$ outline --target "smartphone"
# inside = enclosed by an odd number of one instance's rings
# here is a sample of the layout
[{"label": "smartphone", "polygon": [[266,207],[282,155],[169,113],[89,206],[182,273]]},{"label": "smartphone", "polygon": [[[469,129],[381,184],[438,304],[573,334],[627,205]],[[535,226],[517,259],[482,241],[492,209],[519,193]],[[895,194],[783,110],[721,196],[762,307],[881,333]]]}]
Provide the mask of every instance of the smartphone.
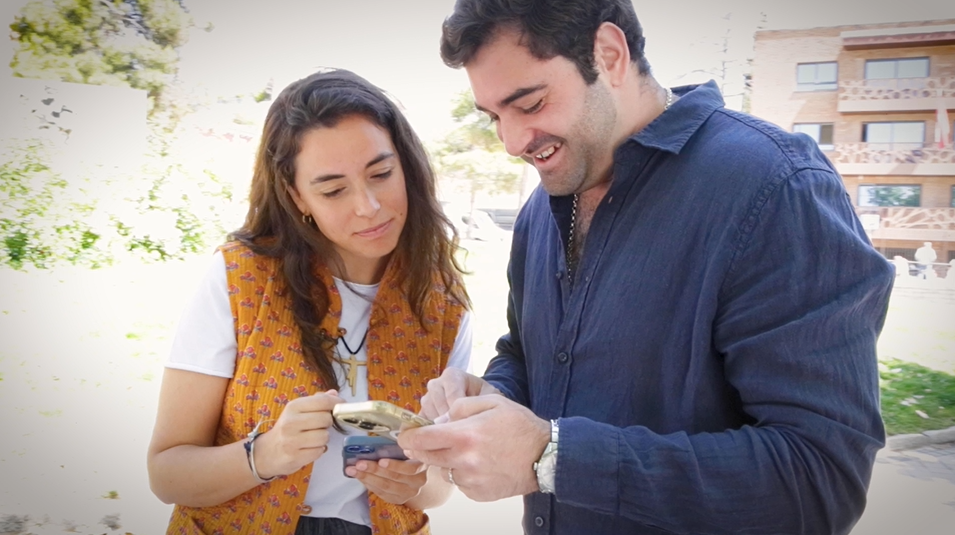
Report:
[{"label": "smartphone", "polygon": [[407,460],[401,447],[392,439],[380,436],[373,436],[358,435],[345,437],[342,453],[343,458],[343,472],[346,477],[350,477],[344,471],[348,466],[353,466],[360,460],[377,461],[384,458],[400,460]]},{"label": "smartphone", "polygon": [[410,411],[384,401],[366,401],[364,402],[341,403],[334,406],[332,414],[336,421],[343,426],[351,427],[362,431],[388,435],[395,437],[403,427],[416,427],[433,424],[433,422]]}]

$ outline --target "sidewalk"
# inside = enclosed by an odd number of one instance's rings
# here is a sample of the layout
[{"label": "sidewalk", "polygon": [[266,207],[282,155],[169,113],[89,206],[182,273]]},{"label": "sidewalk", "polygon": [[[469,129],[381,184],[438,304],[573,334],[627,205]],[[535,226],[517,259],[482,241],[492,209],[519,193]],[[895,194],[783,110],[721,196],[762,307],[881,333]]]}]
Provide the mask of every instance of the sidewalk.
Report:
[{"label": "sidewalk", "polygon": [[955,427],[929,435],[909,435],[890,437],[886,448],[878,454],[868,495],[868,504],[864,515],[851,535],[950,535],[955,532],[955,441],[944,441],[955,434]]}]

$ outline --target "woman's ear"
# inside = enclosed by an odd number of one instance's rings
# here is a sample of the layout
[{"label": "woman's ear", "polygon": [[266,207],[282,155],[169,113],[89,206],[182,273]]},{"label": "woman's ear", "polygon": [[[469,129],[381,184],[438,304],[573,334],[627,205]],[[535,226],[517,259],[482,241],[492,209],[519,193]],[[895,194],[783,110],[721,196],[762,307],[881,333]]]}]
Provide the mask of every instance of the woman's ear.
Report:
[{"label": "woman's ear", "polygon": [[286,186],[286,189],[293,202],[302,214],[310,214],[307,206],[303,201],[294,186]]},{"label": "woman's ear", "polygon": [[596,67],[599,73],[605,75],[611,86],[616,87],[623,83],[631,69],[631,58],[625,35],[619,27],[609,22],[604,22],[598,28],[595,34],[594,45],[594,55]]}]

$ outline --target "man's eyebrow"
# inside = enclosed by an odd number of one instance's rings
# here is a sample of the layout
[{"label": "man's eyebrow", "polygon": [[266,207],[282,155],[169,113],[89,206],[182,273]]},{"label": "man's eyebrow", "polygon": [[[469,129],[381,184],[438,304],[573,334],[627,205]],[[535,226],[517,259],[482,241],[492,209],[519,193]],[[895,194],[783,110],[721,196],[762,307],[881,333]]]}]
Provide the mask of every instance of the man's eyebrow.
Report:
[{"label": "man's eyebrow", "polygon": [[[365,167],[367,169],[390,158],[394,158],[395,154],[389,151],[385,151],[377,155],[368,162]],[[327,181],[346,177],[342,174],[326,174],[324,175],[320,175],[314,178],[309,182],[312,184],[318,184]]]},{"label": "man's eyebrow", "polygon": [[[499,108],[507,107],[515,101],[527,95],[541,90],[545,88],[547,84],[540,84],[532,87],[519,88],[503,99],[498,104]],[[475,104],[476,109],[485,113],[491,113],[480,105]]]}]

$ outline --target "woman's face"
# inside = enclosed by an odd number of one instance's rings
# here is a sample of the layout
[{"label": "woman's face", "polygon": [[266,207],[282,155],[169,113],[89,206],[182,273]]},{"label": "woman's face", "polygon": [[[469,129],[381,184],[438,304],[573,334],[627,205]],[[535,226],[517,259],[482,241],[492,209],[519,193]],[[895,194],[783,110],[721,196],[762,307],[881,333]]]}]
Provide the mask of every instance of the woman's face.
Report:
[{"label": "woman's face", "polygon": [[362,284],[377,283],[382,276],[389,257],[396,247],[406,219],[408,206],[404,175],[396,149],[388,132],[366,118],[357,115],[344,118],[335,127],[314,129],[303,135],[301,150],[295,160],[294,187],[289,189],[293,200],[300,211],[313,217],[318,228],[332,243],[344,262],[345,272],[335,274],[349,281]]}]

